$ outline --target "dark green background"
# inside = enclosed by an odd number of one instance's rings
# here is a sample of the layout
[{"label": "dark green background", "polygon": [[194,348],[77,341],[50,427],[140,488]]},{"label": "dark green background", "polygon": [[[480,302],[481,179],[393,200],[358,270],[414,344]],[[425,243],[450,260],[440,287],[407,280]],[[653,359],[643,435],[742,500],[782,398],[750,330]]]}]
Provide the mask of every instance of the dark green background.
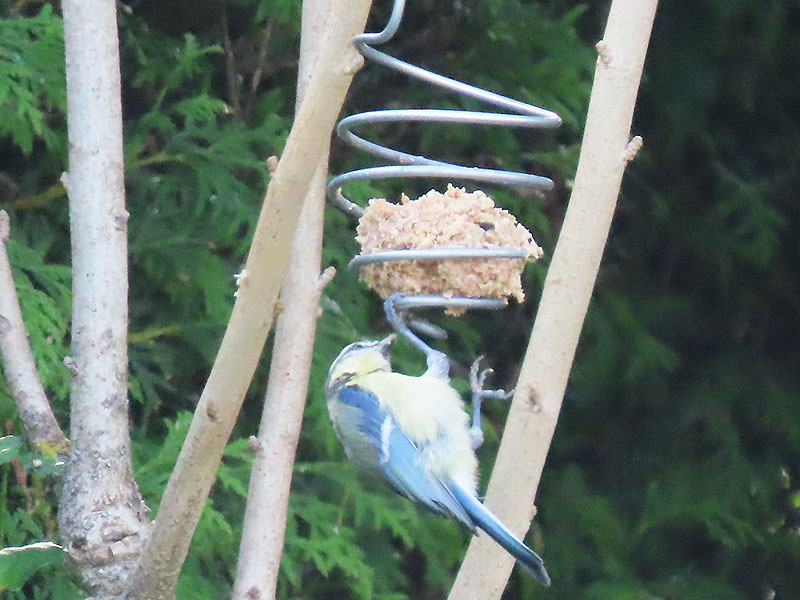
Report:
[{"label": "dark green background", "polygon": [[[555,583],[547,590],[516,570],[505,597],[568,599],[800,599],[800,385],[799,166],[800,112],[800,6],[793,1],[663,0],[658,11],[633,126],[645,146],[628,170],[537,501],[539,513],[527,540],[543,556]],[[156,506],[223,331],[267,176],[264,159],[280,151],[292,119],[300,6],[295,0],[137,1],[120,6],[131,277],[131,413],[138,480],[151,508]],[[437,320],[452,333],[445,346],[460,378],[476,353],[489,357],[497,386],[512,386],[569,196],[607,2],[412,0],[404,24],[389,51],[411,62],[560,112],[565,125],[555,134],[431,126],[376,128],[375,136],[405,150],[477,165],[525,170],[553,177],[556,189],[543,197],[521,198],[508,191],[490,190],[497,201],[525,223],[545,250],[545,259],[525,272],[528,302],[498,313]],[[352,224],[329,209],[323,262],[340,268],[323,301],[307,414],[299,450],[279,593],[281,598],[440,598],[445,595],[468,541],[468,532],[417,509],[384,488],[356,478],[331,432],[321,387],[328,364],[344,344],[387,332],[378,301],[344,266],[356,249]],[[69,378],[60,363],[69,345],[68,206],[57,180],[67,165],[62,41],[58,4],[0,1],[0,205],[13,217],[11,256],[35,354],[58,415],[66,425]],[[248,476],[248,443],[260,415],[266,370],[261,368],[246,403],[180,580],[180,598],[224,598],[232,582]],[[0,547],[56,538],[52,482],[23,451],[19,468],[30,472],[24,487],[10,463],[0,467]],[[385,107],[474,105],[370,66],[357,75],[344,112]],[[68,598],[80,592],[61,567],[47,567],[9,598]],[[482,462],[488,472],[507,411],[501,403],[489,405]],[[354,186],[355,197],[425,191],[437,182]],[[368,165],[369,159],[333,142],[332,171]],[[7,390],[0,385],[0,416],[9,434],[22,434]],[[395,364],[412,374],[422,371],[421,358],[400,344]],[[370,27],[380,28],[391,7],[376,1]],[[234,70],[225,70],[223,22],[227,23]]]}]

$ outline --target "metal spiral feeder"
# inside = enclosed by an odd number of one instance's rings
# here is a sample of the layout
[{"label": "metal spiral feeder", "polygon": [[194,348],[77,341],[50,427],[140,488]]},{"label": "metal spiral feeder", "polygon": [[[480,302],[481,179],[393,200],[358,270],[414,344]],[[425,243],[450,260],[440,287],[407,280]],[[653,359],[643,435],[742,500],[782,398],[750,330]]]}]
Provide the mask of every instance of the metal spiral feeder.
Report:
[{"label": "metal spiral feeder", "polygon": [[[371,111],[348,116],[337,124],[337,133],[347,143],[394,164],[354,170],[334,177],[327,186],[327,196],[338,208],[358,219],[365,210],[342,195],[341,190],[346,184],[363,180],[405,178],[433,178],[487,183],[511,187],[546,191],[553,188],[550,178],[524,173],[456,165],[406,153],[369,141],[353,133],[354,128],[368,124],[424,122],[524,127],[534,129],[552,129],[561,126],[561,119],[556,113],[460,82],[407,63],[377,50],[373,47],[388,42],[395,34],[402,20],[406,0],[395,0],[391,16],[385,28],[380,33],[365,33],[354,38],[355,48],[367,59],[412,77],[513,113],[496,113],[460,110],[426,109],[398,109]],[[508,305],[505,298],[446,297],[441,295],[409,295],[395,293],[386,298],[384,306],[387,317],[397,331],[427,355],[429,367],[437,364],[445,368],[441,361],[447,357],[427,346],[411,329],[434,338],[443,338],[447,335],[442,329],[418,318],[405,315],[409,309],[435,307],[462,309],[497,309]],[[459,259],[526,259],[527,250],[514,248],[477,248],[436,248],[392,250],[357,256],[348,265],[353,268],[372,263],[391,261]]]}]

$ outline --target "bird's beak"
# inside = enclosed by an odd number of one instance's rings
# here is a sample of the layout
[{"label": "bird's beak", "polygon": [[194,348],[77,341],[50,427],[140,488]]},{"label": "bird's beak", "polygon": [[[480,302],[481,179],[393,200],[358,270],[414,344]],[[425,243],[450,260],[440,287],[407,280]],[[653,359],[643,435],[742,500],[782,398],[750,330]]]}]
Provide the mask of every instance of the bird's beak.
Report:
[{"label": "bird's beak", "polygon": [[389,358],[391,344],[397,339],[397,335],[393,333],[388,336],[379,342],[379,348],[384,357]]}]

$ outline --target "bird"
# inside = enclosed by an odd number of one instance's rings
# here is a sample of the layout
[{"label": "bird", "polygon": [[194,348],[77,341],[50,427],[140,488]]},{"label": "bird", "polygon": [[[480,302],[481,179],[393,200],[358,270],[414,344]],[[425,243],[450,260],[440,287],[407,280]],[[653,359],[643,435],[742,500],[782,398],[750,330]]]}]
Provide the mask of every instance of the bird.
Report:
[{"label": "bird", "polygon": [[480,528],[513,556],[520,565],[546,587],[552,582],[541,558],[503,524],[479,499],[476,491],[478,462],[474,450],[480,443],[470,429],[462,398],[449,382],[449,361],[443,353],[433,350],[428,355],[428,370],[420,376],[411,376],[392,371],[390,350],[397,335],[393,334],[383,339],[355,342],[345,347],[331,365],[325,384],[328,408],[334,430],[342,445],[349,461],[361,470],[381,474],[395,491],[440,515],[460,521],[476,534]]}]

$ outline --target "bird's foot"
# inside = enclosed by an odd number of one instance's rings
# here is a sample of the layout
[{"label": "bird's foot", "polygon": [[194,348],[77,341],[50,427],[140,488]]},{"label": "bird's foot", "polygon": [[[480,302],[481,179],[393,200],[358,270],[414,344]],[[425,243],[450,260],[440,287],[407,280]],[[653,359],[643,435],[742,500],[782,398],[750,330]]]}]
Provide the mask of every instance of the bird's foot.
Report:
[{"label": "bird's foot", "polygon": [[484,438],[481,426],[481,405],[484,398],[507,400],[513,396],[514,390],[508,391],[501,389],[485,390],[484,386],[487,376],[494,372],[492,368],[480,369],[480,365],[484,357],[479,356],[473,363],[470,369],[469,378],[472,395],[473,416],[472,425],[469,432],[473,449],[476,449],[482,445]]}]

